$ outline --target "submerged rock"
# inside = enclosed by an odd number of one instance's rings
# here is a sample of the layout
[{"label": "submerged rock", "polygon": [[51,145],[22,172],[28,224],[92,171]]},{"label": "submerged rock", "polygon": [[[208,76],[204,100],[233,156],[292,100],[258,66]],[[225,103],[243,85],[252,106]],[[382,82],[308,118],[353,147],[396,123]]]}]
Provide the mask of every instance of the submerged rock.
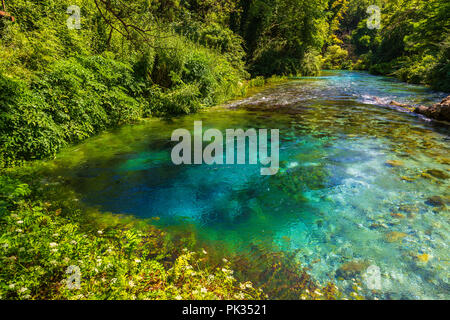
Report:
[{"label": "submerged rock", "polygon": [[401,176],[401,180],[409,182],[414,182],[415,180],[416,179],[405,176]]},{"label": "submerged rock", "polygon": [[410,105],[405,104],[397,102],[398,101],[392,101],[391,100],[390,105],[392,105],[404,108],[409,110],[412,111],[414,110],[414,107]]},{"label": "submerged rock", "polygon": [[444,207],[445,205],[445,201],[439,196],[432,196],[434,197],[429,198],[425,203],[430,206],[437,207]]},{"label": "submerged rock", "polygon": [[404,219],[405,217],[406,216],[400,213],[391,213],[391,215],[393,218]]},{"label": "submerged rock", "polygon": [[342,278],[346,280],[348,280],[356,277],[361,275],[369,266],[370,264],[366,261],[361,261],[355,260],[342,264],[336,272],[336,277],[338,278]]},{"label": "submerged rock", "polygon": [[384,237],[386,241],[391,243],[400,241],[401,240],[407,236],[408,236],[408,234],[400,232],[395,231],[393,232],[387,233]]},{"label": "submerged rock", "polygon": [[426,173],[436,178],[444,180],[448,179],[450,176],[446,173],[440,170],[432,169],[428,170],[427,169]]},{"label": "submerged rock", "polygon": [[390,101],[390,105],[401,107],[414,112],[415,113],[420,114],[432,119],[443,121],[450,121],[450,95],[441,102],[429,107],[423,105],[416,107],[406,104],[400,103],[396,101]]},{"label": "submerged rock", "polygon": [[419,262],[426,263],[430,260],[431,256],[428,254],[424,253],[424,254],[417,255],[416,257]]},{"label": "submerged rock", "polygon": [[386,160],[386,165],[390,166],[391,167],[397,167],[404,166],[404,163],[402,161],[398,160],[388,160],[387,162]]},{"label": "submerged rock", "polygon": [[446,97],[441,103],[436,104],[430,107],[422,106],[415,108],[414,112],[418,114],[420,114],[433,119],[444,121],[449,121],[450,123],[450,96]]},{"label": "submerged rock", "polygon": [[404,204],[405,205],[400,205],[398,209],[399,211],[407,213],[417,213],[419,212],[419,208],[416,207],[416,206]]},{"label": "submerged rock", "polygon": [[442,164],[450,165],[450,158],[438,158],[437,161]]}]

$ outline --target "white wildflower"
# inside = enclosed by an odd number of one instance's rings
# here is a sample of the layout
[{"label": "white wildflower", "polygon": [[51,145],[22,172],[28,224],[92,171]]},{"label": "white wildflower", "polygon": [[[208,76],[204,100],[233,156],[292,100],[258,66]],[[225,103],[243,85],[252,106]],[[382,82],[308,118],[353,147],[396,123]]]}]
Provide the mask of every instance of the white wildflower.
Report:
[{"label": "white wildflower", "polygon": [[244,294],[242,293],[238,293],[240,294],[237,294],[236,293],[235,298],[241,300],[245,298]]},{"label": "white wildflower", "polygon": [[29,289],[25,287],[23,287],[18,290],[19,293],[23,293],[27,291]]}]

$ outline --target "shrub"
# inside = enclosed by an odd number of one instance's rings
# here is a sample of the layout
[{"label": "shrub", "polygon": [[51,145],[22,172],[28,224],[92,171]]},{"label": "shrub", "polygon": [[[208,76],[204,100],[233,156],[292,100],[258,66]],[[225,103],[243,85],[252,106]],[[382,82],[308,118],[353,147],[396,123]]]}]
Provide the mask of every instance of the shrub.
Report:
[{"label": "shrub", "polygon": [[312,50],[313,51],[308,51],[305,55],[305,56],[301,63],[299,70],[300,74],[304,76],[315,76],[319,74],[322,67],[322,58],[316,51]]},{"label": "shrub", "polygon": [[322,61],[324,69],[328,69],[332,70],[337,69],[348,68],[348,51],[344,49],[337,45],[333,45],[333,46],[328,47],[326,52],[325,53]]},{"label": "shrub", "polygon": [[0,161],[2,166],[14,164],[16,160],[28,160],[46,158],[55,155],[61,148],[69,143],[76,143],[106,128],[112,127],[138,120],[142,115],[145,103],[143,99],[137,96],[143,91],[142,85],[133,76],[133,70],[131,65],[122,63],[115,60],[99,56],[81,57],[58,61],[52,66],[51,71],[39,74],[40,77],[29,85],[25,82],[0,75],[0,98],[1,104],[0,123],[1,155]]},{"label": "shrub", "polygon": [[436,58],[431,55],[426,55],[422,57],[418,56],[411,58],[406,65],[394,73],[403,81],[418,84],[426,84],[430,82],[430,71],[434,69],[437,63]]}]

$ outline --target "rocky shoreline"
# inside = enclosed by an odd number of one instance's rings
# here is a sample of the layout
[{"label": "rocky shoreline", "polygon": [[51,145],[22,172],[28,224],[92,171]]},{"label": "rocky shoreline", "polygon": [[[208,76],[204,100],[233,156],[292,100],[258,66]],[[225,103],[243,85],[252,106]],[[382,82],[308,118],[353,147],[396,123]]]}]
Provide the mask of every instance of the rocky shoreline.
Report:
[{"label": "rocky shoreline", "polygon": [[429,107],[423,105],[416,107],[410,105],[404,104],[394,101],[390,103],[391,105],[398,106],[408,109],[417,114],[420,114],[432,119],[442,121],[450,122],[450,95],[438,103]]}]

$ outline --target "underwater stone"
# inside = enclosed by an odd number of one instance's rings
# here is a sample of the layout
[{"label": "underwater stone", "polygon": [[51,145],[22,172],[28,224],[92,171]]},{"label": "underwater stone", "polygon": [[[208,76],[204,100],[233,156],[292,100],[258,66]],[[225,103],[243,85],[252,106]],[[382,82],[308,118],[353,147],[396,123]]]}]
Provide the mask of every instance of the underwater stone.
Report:
[{"label": "underwater stone", "polygon": [[410,205],[403,205],[399,206],[399,211],[406,212],[406,213],[410,213],[419,212],[419,209],[417,207]]},{"label": "underwater stone", "polygon": [[402,176],[401,179],[404,181],[410,182],[414,182],[415,180],[416,179],[412,178],[406,176]]},{"label": "underwater stone", "polygon": [[427,170],[426,173],[436,178],[444,180],[448,179],[450,176],[444,172],[443,171],[434,169],[429,169],[431,170]]},{"label": "underwater stone", "polygon": [[404,162],[397,160],[388,160],[387,162],[386,160],[386,165],[390,166],[391,167],[397,167],[404,166]]},{"label": "underwater stone", "polygon": [[430,198],[425,202],[425,203],[430,206],[437,207],[445,207],[445,203],[443,199],[439,196],[434,196]]},{"label": "underwater stone", "polygon": [[348,280],[356,277],[361,275],[369,266],[371,264],[366,261],[361,261],[355,260],[342,264],[336,272],[336,277],[338,278],[342,278]]},{"label": "underwater stone", "polygon": [[439,158],[438,161],[439,163],[443,164],[450,165],[450,158]]},{"label": "underwater stone", "polygon": [[427,263],[431,257],[429,254],[423,253],[425,254],[418,255],[416,256],[418,261],[420,262]]},{"label": "underwater stone", "polygon": [[394,231],[395,232],[391,232],[385,235],[385,237],[384,237],[386,241],[391,243],[396,242],[401,240],[407,236],[409,236],[405,233]]},{"label": "underwater stone", "polygon": [[391,213],[391,216],[394,218],[402,219],[405,218],[405,215],[404,215],[400,213]]},{"label": "underwater stone", "polygon": [[414,112],[420,114],[424,115],[427,117],[438,120],[446,121],[450,121],[450,96],[449,96],[443,100],[442,101],[442,102],[429,107],[424,106],[420,106],[415,109]]}]

